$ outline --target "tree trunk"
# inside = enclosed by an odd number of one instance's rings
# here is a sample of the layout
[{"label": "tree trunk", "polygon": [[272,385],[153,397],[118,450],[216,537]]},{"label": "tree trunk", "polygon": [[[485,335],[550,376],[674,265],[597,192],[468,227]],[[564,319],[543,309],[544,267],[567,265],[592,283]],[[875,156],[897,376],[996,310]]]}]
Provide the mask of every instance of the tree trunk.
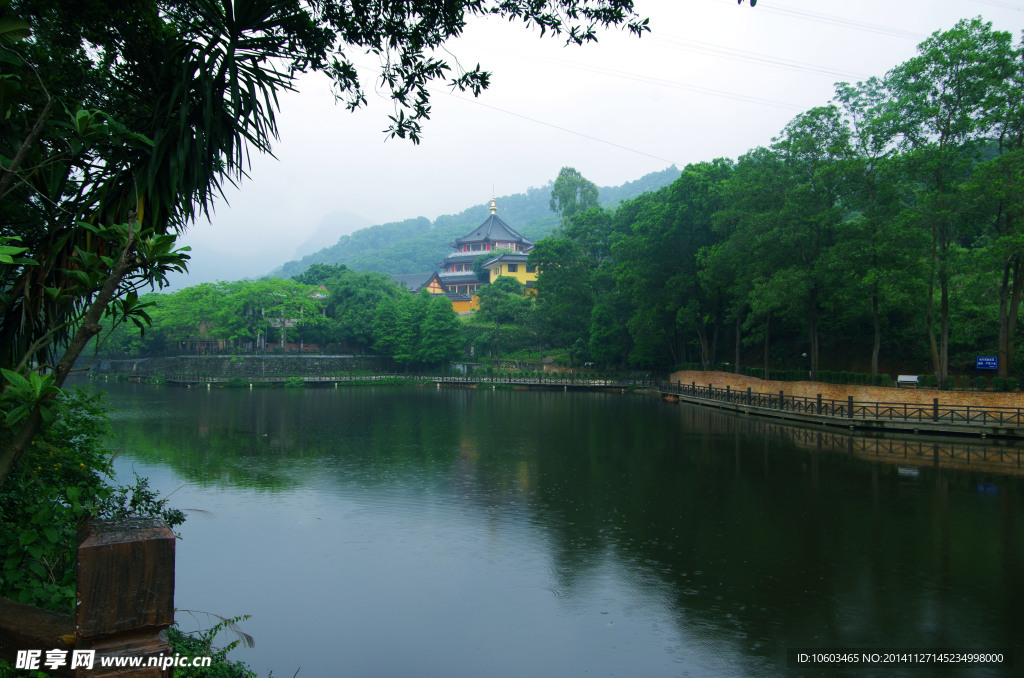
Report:
[{"label": "tree trunk", "polygon": [[810,379],[815,381],[818,371],[819,347],[817,289],[812,289],[810,302],[808,312],[808,327],[810,346]]},{"label": "tree trunk", "polygon": [[717,315],[713,326],[710,347],[709,359],[712,366],[717,366],[717,349],[720,325],[720,321]]},{"label": "tree trunk", "polygon": [[949,281],[944,279],[940,281],[941,309],[941,313],[940,326],[941,330],[940,341],[940,360],[938,382],[939,388],[943,388],[947,385],[948,377],[949,351],[949,336],[950,332],[949,321]]},{"label": "tree trunk", "polygon": [[[135,236],[131,232],[118,260],[82,318],[78,328],[53,371],[54,384],[58,389],[62,386],[74,363],[87,345],[101,330],[99,323],[128,271],[133,267],[135,260],[134,254]],[[0,485],[1,487],[24,451],[33,440],[43,422],[38,403],[30,412],[10,445],[0,453]]]},{"label": "tree trunk", "polygon": [[871,372],[873,376],[877,376],[879,372],[879,361],[881,337],[880,326],[879,299],[877,293],[872,295],[872,306],[873,328],[874,332],[871,362]]},{"label": "tree trunk", "polygon": [[1013,275],[1013,282],[1008,315],[1007,348],[1008,357],[1006,361],[1007,367],[1007,375],[1012,374],[1015,351],[1015,331],[1018,315],[1024,296],[1024,271],[1022,271],[1022,263],[1018,257],[1014,264]]},{"label": "tree trunk", "polygon": [[938,346],[935,335],[934,308],[934,297],[937,261],[936,228],[933,224],[932,233],[933,239],[931,268],[929,275],[926,308],[926,325],[933,371],[938,382],[940,371],[940,362]]},{"label": "tree trunk", "polygon": [[1011,272],[1014,263],[1012,258],[1004,264],[1000,283],[999,300],[998,358],[999,362],[997,374],[1001,377],[1009,376],[1010,351],[1009,347],[1010,341],[1009,329]]},{"label": "tree trunk", "polygon": [[734,371],[737,375],[741,373],[742,341],[742,316],[740,312],[737,312],[735,322],[735,358]]}]

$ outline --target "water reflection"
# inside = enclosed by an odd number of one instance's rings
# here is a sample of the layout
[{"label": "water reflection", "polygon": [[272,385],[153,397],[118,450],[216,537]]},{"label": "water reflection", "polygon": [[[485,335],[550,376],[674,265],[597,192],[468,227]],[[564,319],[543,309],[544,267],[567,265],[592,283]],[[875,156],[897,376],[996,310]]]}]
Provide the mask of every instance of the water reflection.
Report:
[{"label": "water reflection", "polygon": [[[1017,450],[1004,447],[970,447],[971,462],[993,463],[969,472],[942,462],[966,463],[965,443],[949,443],[949,453],[898,441],[791,428],[735,415],[629,395],[420,389],[194,390],[113,384],[117,445],[131,462],[190,484],[182,499],[216,511],[218,521],[187,523],[180,560],[197,547],[201,564],[179,560],[178,597],[199,595],[202,610],[215,600],[226,613],[254,612],[257,670],[333,676],[341,651],[350,675],[798,675],[784,663],[787,647],[1014,647],[1022,636],[1021,480],[996,473]],[[244,581],[209,581],[219,567],[244,571]]]}]

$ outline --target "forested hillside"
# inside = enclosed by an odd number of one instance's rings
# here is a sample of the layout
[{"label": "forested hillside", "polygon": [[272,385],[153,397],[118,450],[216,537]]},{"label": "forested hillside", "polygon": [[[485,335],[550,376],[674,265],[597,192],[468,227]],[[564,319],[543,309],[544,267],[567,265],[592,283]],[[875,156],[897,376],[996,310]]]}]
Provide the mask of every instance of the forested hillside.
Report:
[{"label": "forested hillside", "polygon": [[[485,204],[432,222],[422,219],[364,229],[321,253],[345,259],[312,266],[294,282],[328,288],[325,314],[305,313],[294,331],[300,341],[375,350],[406,365],[435,363],[460,351],[481,361],[517,353],[567,353],[571,364],[664,370],[686,366],[736,370],[756,368],[759,375],[834,379],[853,371],[878,384],[899,373],[924,375],[926,384],[1015,387],[1024,355],[1024,328],[1017,318],[1024,300],[1024,46],[977,18],[935,34],[919,46],[919,54],[881,77],[854,84],[838,83],[833,99],[796,116],[776,137],[736,159],[721,158],[669,170],[618,189],[599,189],[572,168],[564,168],[551,186],[498,200],[501,216],[537,243],[529,258],[540,272],[534,294],[524,298],[496,283],[485,288],[479,311],[460,326],[434,308],[433,324],[445,333],[422,333],[427,304],[391,307],[386,299],[404,298],[384,275],[353,270],[358,266],[393,273],[430,270],[448,251],[448,243],[487,218]],[[152,335],[184,341],[203,333],[213,339],[213,322],[200,329],[198,312],[179,314],[194,324],[178,331],[170,311],[157,311]],[[217,350],[253,344],[256,329],[240,326]],[[998,358],[998,372],[977,374],[975,357]],[[125,339],[116,351],[135,355],[148,350]]]},{"label": "forested hillside", "polygon": [[[450,252],[449,243],[479,225],[488,217],[488,203],[481,203],[454,215],[442,215],[432,222],[423,217],[369,227],[341,237],[337,244],[295,261],[288,262],[271,274],[276,276],[291,277],[302,273],[313,263],[344,264],[353,270],[372,271],[390,274],[422,273],[432,270]],[[537,240],[549,234],[558,223],[558,217],[550,211],[551,183],[541,188],[529,188],[527,192],[497,198],[498,214],[504,221],[530,239]],[[602,205],[613,208],[623,201],[669,184],[679,176],[679,170],[673,166],[619,186],[601,188],[599,198]]]},{"label": "forested hillside", "polygon": [[531,258],[539,267],[537,306],[542,337],[601,363],[664,366],[694,363],[715,367],[757,364],[765,371],[777,366],[815,376],[826,370],[931,372],[940,387],[972,374],[976,355],[998,357],[998,378],[1012,376],[1021,358],[1018,320],[1024,289],[1024,47],[978,18],[961,22],[921,43],[918,55],[880,77],[854,84],[838,83],[834,99],[798,115],[766,146],[755,148],[735,161],[722,159],[687,166],[672,185],[623,203],[616,211],[591,209],[564,220],[553,236],[538,243]]}]

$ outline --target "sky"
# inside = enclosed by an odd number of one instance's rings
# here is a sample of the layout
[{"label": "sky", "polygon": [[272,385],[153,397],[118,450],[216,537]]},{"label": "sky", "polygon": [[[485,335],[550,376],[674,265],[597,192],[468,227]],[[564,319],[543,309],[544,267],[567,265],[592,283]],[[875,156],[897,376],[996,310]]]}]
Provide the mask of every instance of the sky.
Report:
[{"label": "sky", "polygon": [[[349,229],[421,216],[431,219],[552,182],[562,167],[573,167],[599,186],[614,186],[666,168],[723,157],[736,158],[756,146],[766,145],[799,113],[830,102],[836,81],[854,82],[882,74],[915,54],[917,45],[935,31],[951,28],[959,19],[980,16],[1019,41],[1024,24],[1024,3],[1020,0],[833,0],[760,0],[755,7],[729,0],[635,0],[636,13],[650,18],[650,32],[639,38],[618,29],[600,33],[598,43],[579,47],[494,17],[471,23],[462,37],[447,44],[448,53],[467,69],[479,63],[493,74],[490,88],[478,98],[452,93],[440,82],[433,89],[432,112],[419,145],[385,136],[392,105],[376,86],[374,56],[355,59],[367,91],[368,106],[353,113],[335,103],[326,79],[310,75],[282,99],[275,156],[253,157],[249,180],[227,190],[210,217],[191,226],[180,242],[192,248],[191,274],[174,278],[172,289],[208,281],[257,277],[290,260],[328,215]],[[338,229],[324,246],[345,233]]]}]

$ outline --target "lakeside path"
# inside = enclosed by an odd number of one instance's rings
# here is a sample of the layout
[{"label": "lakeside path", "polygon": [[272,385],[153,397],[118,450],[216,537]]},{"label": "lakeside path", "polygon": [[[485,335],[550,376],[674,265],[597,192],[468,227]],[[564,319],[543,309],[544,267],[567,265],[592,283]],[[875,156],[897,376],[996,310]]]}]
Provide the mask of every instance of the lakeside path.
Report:
[{"label": "lakeside path", "polygon": [[728,386],[735,391],[745,391],[748,387],[754,392],[777,394],[781,390],[788,396],[814,398],[820,393],[824,399],[845,400],[851,395],[856,402],[931,404],[936,397],[944,405],[952,405],[986,407],[1024,407],[1024,392],[1012,392],[941,390],[930,388],[901,388],[832,384],[809,381],[783,381],[767,380],[718,371],[679,371],[671,374],[670,379],[672,383],[680,382],[685,385],[695,383],[699,386],[721,388]]}]

